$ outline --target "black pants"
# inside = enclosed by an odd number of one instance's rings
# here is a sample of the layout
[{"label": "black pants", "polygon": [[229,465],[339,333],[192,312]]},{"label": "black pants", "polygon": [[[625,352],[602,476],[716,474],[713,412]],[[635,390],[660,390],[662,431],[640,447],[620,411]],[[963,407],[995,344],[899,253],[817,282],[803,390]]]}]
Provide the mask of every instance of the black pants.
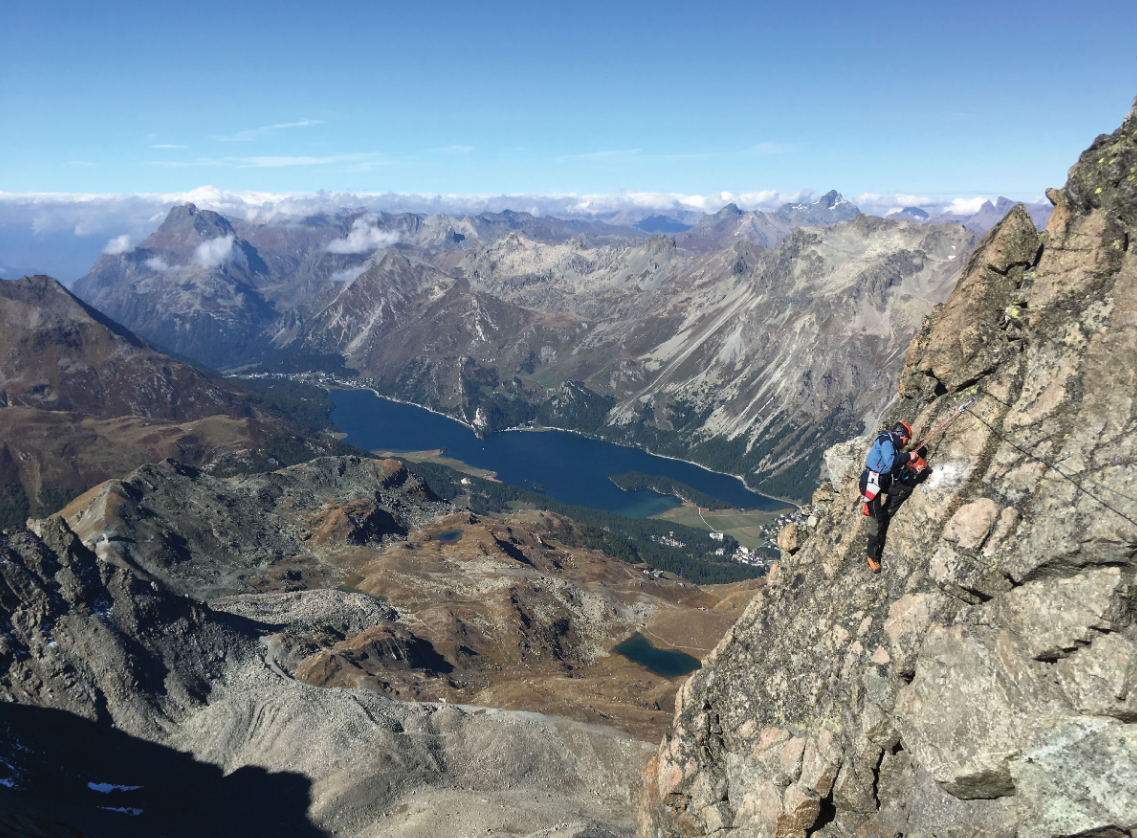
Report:
[{"label": "black pants", "polygon": [[[902,504],[913,493],[917,480],[905,473],[903,477],[889,474],[881,474],[879,479],[880,491],[868,504],[870,518],[867,541],[867,556],[880,563],[889,521],[897,512]],[[860,490],[863,495],[867,486],[869,472],[866,468],[862,473],[859,484]],[[887,503],[882,503],[883,494],[887,494]]]}]

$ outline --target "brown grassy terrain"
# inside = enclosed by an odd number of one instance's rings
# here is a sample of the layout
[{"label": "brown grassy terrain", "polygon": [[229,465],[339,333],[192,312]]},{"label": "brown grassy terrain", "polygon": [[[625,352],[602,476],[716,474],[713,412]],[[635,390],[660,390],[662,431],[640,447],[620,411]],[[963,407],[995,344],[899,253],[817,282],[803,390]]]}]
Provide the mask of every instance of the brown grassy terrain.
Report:
[{"label": "brown grassy terrain", "polygon": [[[317,684],[377,689],[407,699],[452,702],[545,713],[620,727],[639,737],[654,740],[669,724],[675,693],[686,677],[664,679],[610,650],[637,630],[660,648],[679,649],[700,659],[716,645],[761,583],[761,579],[703,589],[675,578],[652,579],[633,566],[595,551],[567,548],[556,537],[574,523],[545,511],[520,511],[505,519],[457,513],[411,532],[407,541],[380,549],[335,547],[327,557],[342,570],[345,585],[379,598],[398,611],[401,623],[447,662],[451,671],[431,671],[427,665],[392,670],[397,643],[384,637],[353,638],[309,658],[299,668],[299,677]],[[460,540],[446,544],[431,537],[460,530]]]}]

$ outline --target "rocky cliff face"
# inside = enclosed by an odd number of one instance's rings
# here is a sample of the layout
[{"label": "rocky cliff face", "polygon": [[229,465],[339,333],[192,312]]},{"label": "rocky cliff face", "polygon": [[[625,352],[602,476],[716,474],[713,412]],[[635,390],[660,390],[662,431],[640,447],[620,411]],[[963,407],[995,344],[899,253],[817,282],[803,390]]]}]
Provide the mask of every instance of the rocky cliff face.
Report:
[{"label": "rocky cliff face", "polygon": [[868,571],[855,480],[869,439],[829,453],[833,482],[817,491],[808,528],[783,532],[784,562],[735,627],[681,692],[674,726],[650,767],[638,835],[803,836],[807,835],[1122,836],[1137,830],[1137,469],[1137,372],[1137,262],[1130,242],[1137,231],[1137,118],[1132,113],[1118,131],[1095,140],[1071,171],[1066,188],[1047,193],[1056,206],[1045,233],[1038,234],[1025,211],[1016,209],[984,239],[947,303],[929,317],[909,350],[893,419],[904,418],[921,438],[967,403],[966,411],[930,444],[933,471],[891,523],[881,574]]}]

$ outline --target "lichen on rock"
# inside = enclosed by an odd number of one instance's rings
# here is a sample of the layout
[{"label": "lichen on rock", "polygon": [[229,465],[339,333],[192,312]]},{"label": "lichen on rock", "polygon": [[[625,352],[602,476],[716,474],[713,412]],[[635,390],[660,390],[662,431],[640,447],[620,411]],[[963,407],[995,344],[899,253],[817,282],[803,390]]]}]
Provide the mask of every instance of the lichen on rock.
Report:
[{"label": "lichen on rock", "polygon": [[738,623],[681,691],[673,728],[648,769],[639,821],[639,838],[674,836],[1028,835],[1032,836],[1125,835],[1137,828],[1137,586],[1137,260],[1130,246],[1137,228],[1137,120],[1132,113],[1115,133],[1097,138],[1071,170],[1066,188],[1047,192],[1057,206],[1045,233],[1037,233],[1023,209],[1016,209],[982,241],[947,302],[926,319],[908,353],[891,422],[904,418],[921,439],[966,404],[956,420],[929,442],[932,473],[890,524],[882,573],[871,574],[864,560],[864,528],[851,461],[861,458],[870,440],[851,441],[826,456],[835,496],[814,506],[815,526],[782,534],[783,560]]}]

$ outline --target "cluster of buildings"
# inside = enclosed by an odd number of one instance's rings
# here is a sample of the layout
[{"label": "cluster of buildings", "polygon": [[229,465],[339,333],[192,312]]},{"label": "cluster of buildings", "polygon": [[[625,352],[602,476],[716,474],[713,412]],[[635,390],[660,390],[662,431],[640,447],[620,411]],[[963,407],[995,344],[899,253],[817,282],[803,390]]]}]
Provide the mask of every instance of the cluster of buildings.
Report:
[{"label": "cluster of buildings", "polygon": [[251,379],[285,379],[302,383],[325,387],[331,387],[343,389],[373,389],[376,385],[375,379],[362,377],[347,379],[339,379],[332,373],[306,371],[295,373],[276,373],[266,372],[242,374],[236,377]]},{"label": "cluster of buildings", "polygon": [[686,546],[685,543],[680,541],[674,537],[674,532],[670,530],[668,536],[650,536],[651,541],[672,547],[680,548]]}]

